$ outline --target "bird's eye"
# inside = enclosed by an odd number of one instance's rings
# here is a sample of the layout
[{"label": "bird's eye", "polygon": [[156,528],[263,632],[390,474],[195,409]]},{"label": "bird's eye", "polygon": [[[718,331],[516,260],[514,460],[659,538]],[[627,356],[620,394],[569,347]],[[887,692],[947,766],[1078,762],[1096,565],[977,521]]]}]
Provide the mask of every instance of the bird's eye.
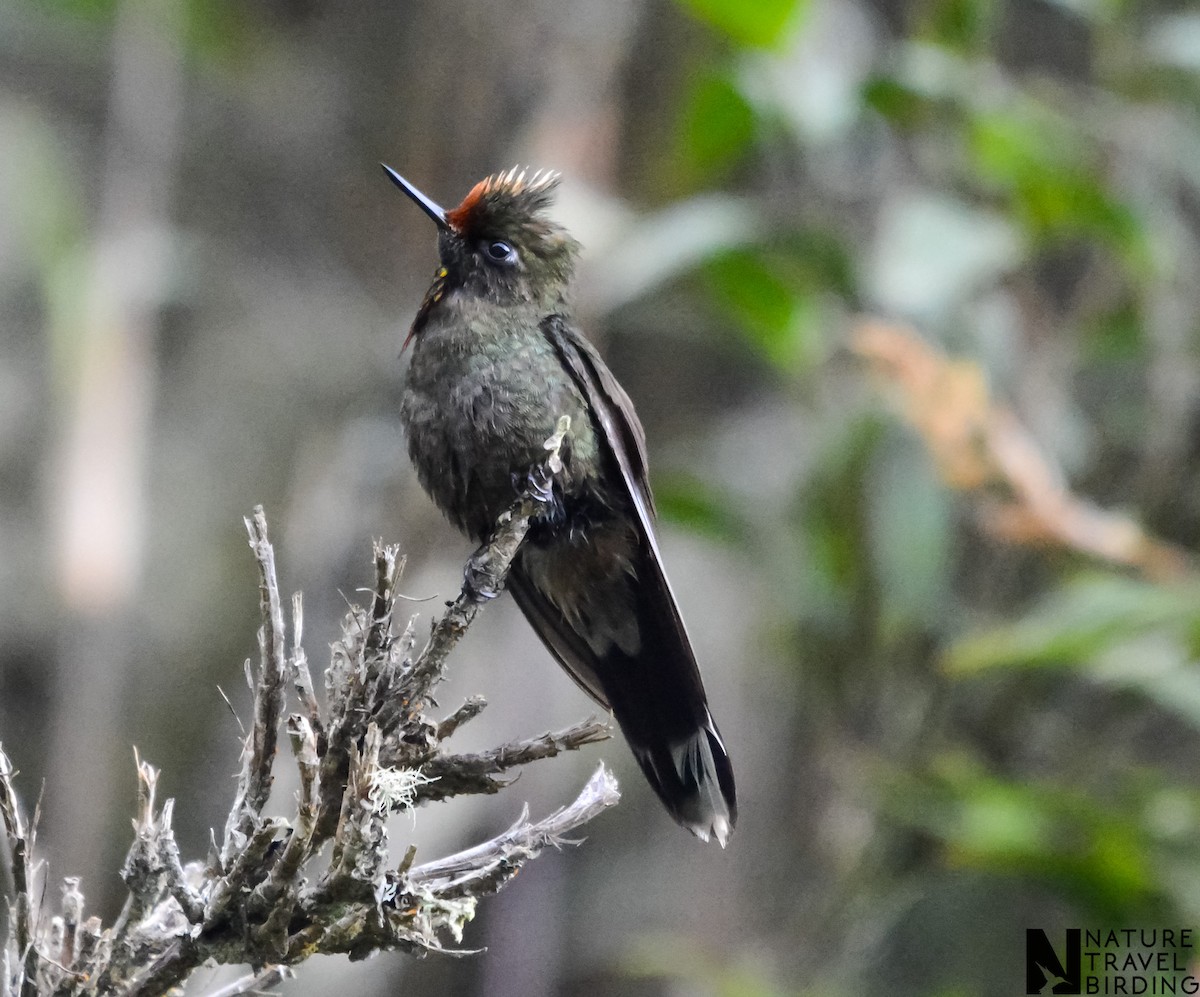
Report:
[{"label": "bird's eye", "polygon": [[514,264],[517,259],[517,252],[510,243],[502,240],[491,240],[484,243],[484,253],[488,260],[494,263],[505,264]]}]

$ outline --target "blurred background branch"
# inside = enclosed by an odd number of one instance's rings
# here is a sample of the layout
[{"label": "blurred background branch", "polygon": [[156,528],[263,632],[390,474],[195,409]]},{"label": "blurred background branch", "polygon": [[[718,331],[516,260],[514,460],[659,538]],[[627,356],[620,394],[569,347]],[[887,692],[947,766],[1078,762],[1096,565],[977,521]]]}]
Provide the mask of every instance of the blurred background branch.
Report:
[{"label": "blurred background branch", "polygon": [[1042,450],[1012,412],[989,399],[984,372],[976,363],[951,360],[930,346],[911,329],[876,321],[863,323],[854,333],[853,351],[869,363],[895,393],[902,415],[919,432],[947,486],[976,497],[984,528],[1003,542],[1063,548],[1137,570],[1153,581],[1180,581],[1194,574],[1193,558],[1186,550],[1154,538],[1128,516],[1103,510],[1069,492],[1062,470]]}]

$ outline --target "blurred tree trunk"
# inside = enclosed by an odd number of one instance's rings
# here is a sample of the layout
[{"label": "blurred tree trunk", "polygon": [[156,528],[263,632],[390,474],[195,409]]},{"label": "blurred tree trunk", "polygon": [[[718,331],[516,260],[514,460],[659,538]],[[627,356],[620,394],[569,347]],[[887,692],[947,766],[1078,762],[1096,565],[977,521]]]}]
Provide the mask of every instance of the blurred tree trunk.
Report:
[{"label": "blurred tree trunk", "polygon": [[103,838],[89,820],[64,820],[69,806],[79,818],[81,802],[93,813],[115,815],[107,803],[116,793],[114,755],[129,750],[116,716],[128,668],[129,628],[136,626],[135,606],[142,571],[146,521],[144,480],[150,421],[156,394],[155,339],[172,244],[169,211],[179,152],[183,81],[183,0],[120,0],[112,36],[112,78],[105,135],[107,146],[98,179],[100,206],[92,252],[79,293],[78,327],[54,329],[62,384],[60,446],[53,514],[57,539],[58,582],[66,616],[62,630],[47,809],[65,868],[82,871],[98,868]]}]

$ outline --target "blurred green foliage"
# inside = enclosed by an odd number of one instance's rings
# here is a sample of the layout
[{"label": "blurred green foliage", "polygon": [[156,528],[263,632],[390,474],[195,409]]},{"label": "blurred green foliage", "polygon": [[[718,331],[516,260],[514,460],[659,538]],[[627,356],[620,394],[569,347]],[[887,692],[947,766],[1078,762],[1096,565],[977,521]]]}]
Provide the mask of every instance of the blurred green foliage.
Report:
[{"label": "blurred green foliage", "polygon": [[679,141],[681,156],[691,175],[709,181],[736,165],[748,151],[755,136],[756,122],[753,109],[732,81],[725,77],[716,75],[699,81],[692,87],[687,104],[680,116]]},{"label": "blurred green foliage", "polygon": [[691,13],[725,34],[734,44],[761,47],[777,46],[788,27],[792,25],[802,4],[800,0],[762,0],[751,5],[737,0],[680,0]]},{"label": "blurred green foliage", "polygon": [[[808,5],[749,27],[721,5],[680,2],[723,36],[726,63],[698,79],[682,104],[678,175],[684,190],[733,185],[762,200],[768,220],[760,239],[712,255],[700,268],[713,309],[800,399],[818,445],[795,472],[790,513],[766,523],[773,543],[798,553],[803,568],[776,576],[777,610],[792,615],[793,686],[807,750],[845,753],[847,743],[878,762],[878,778],[861,790],[863,805],[880,820],[859,872],[873,879],[881,902],[917,912],[947,872],[966,876],[982,903],[997,882],[1020,884],[1010,915],[1018,925],[1190,924],[1200,913],[1200,780],[1191,761],[1200,749],[1200,577],[1148,581],[1080,554],[997,544],[978,523],[978,500],[949,490],[910,431],[893,426],[841,360],[838,340],[860,307],[917,322],[923,335],[982,366],[999,394],[1045,391],[1037,355],[1056,357],[1062,378],[1049,402],[1065,420],[1041,442],[1080,482],[1186,546],[1200,538],[1197,455],[1187,429],[1199,415],[1196,394],[1154,395],[1140,375],[1171,367],[1191,386],[1200,367],[1200,235],[1199,200],[1200,17],[1157,3],[994,4],[983,0],[933,0],[899,7],[854,42],[855,21],[815,24]],[[930,975],[924,993],[1012,993],[1019,977],[1001,983],[978,955],[987,930],[967,919],[957,925],[951,977]],[[697,513],[675,497],[665,511],[715,537],[735,537],[710,485]],[[817,127],[797,90],[817,85],[850,95],[838,125]],[[964,275],[962,248],[997,238]],[[899,252],[887,240],[910,230],[920,233]],[[807,66],[781,74],[781,52]],[[897,868],[878,856],[912,855]],[[821,259],[791,247],[818,244]],[[898,204],[931,208],[906,216]],[[1161,479],[1136,478],[1152,465]]]}]

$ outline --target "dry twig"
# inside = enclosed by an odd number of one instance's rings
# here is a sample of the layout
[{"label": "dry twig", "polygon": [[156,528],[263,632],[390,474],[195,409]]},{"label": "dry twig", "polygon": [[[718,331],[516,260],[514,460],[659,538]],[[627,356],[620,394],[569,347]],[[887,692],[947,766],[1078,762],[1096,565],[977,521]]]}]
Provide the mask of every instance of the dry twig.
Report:
[{"label": "dry twig", "polygon": [[[411,847],[398,867],[390,863],[387,818],[393,811],[463,794],[496,792],[507,784],[503,772],[610,736],[610,728],[593,720],[476,754],[447,754],[442,743],[484,708],[483,699],[471,699],[440,724],[426,715],[450,653],[483,604],[477,593],[498,591],[546,491],[533,483],[467,566],[470,583],[435,624],[426,647],[413,656],[412,623],[397,637],[394,628],[395,592],[403,563],[392,547],[376,546],[374,595],[368,608],[351,607],[326,675],[326,708],[317,701],[301,642],[302,603],[293,599],[291,649],[265,517],[260,507],[246,523],[260,574],[259,666],[253,679],[254,721],[244,740],[238,784],[222,840],[203,862],[182,863],[172,827],[173,800],[155,803],[159,771],[137,758],[138,801],[133,840],[121,873],[129,892],[118,919],[106,929],[97,918],[83,919],[84,900],[77,878],[66,879],[60,913],[46,911],[32,861],[33,835],[16,799],[13,765],[0,750],[0,806],[10,857],[13,898],[0,972],[0,997],[119,994],[123,997],[156,997],[173,989],[204,962],[252,964],[256,971],[211,995],[217,997],[266,989],[290,975],[287,968],[316,953],[345,953],[359,959],[381,950],[444,951],[447,940],[458,942],[479,898],[495,892],[544,847],[571,843],[568,834],[618,801],[616,782],[602,764],[575,802],[532,824],[525,813],[507,832],[464,852],[414,867]],[[302,709],[286,718],[285,730],[300,776],[295,811],[289,819],[264,815],[289,681]]]}]

